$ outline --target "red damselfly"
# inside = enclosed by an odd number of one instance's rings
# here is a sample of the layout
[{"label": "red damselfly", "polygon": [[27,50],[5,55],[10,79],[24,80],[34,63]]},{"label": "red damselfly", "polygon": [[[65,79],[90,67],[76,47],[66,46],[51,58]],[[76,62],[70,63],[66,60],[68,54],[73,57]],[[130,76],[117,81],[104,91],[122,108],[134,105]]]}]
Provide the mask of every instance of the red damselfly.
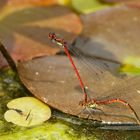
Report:
[{"label": "red damselfly", "polygon": [[130,104],[126,101],[120,98],[116,98],[105,100],[98,100],[94,98],[92,99],[88,99],[88,95],[86,89],[86,87],[76,66],[73,60],[69,51],[69,46],[67,42],[63,39],[58,37],[55,33],[50,33],[49,36],[50,39],[58,45],[63,47],[63,48],[71,63],[76,74],[80,84],[84,97],[84,99],[78,103],[80,104],[78,105],[81,105],[87,108],[96,109],[97,106],[100,105],[105,105],[115,103],[120,103],[125,106],[129,108],[133,113],[134,114],[138,124],[140,124],[140,120],[139,117],[136,112]]}]

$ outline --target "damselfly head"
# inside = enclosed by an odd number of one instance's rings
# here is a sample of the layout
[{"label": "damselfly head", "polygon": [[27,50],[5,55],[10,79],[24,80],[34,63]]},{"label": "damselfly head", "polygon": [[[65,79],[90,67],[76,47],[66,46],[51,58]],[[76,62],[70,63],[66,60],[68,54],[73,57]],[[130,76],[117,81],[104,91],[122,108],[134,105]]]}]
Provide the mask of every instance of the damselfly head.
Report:
[{"label": "damselfly head", "polygon": [[61,45],[63,44],[61,44],[58,42],[57,41],[57,37],[55,33],[49,33],[48,38],[54,43],[55,43],[60,46]]},{"label": "damselfly head", "polygon": [[49,37],[48,35],[49,39],[51,39],[52,42],[57,44],[59,46],[66,46],[67,44],[67,42],[57,34],[53,33],[49,33]]},{"label": "damselfly head", "polygon": [[48,39],[55,40],[56,36],[55,33],[49,33],[48,37],[50,38]]}]

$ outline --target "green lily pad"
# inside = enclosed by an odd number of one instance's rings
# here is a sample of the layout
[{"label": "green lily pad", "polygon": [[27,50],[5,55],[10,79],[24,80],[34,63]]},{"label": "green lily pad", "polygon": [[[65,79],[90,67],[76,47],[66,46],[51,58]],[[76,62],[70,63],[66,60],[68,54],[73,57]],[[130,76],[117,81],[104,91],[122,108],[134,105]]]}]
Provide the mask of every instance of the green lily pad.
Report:
[{"label": "green lily pad", "polygon": [[4,118],[9,122],[11,122],[17,125],[22,126],[28,127],[31,126],[37,125],[47,120],[51,117],[51,111],[49,107],[48,106],[37,99],[32,97],[21,97],[23,98],[18,98],[11,101],[7,104],[7,107],[10,109],[4,114]]}]

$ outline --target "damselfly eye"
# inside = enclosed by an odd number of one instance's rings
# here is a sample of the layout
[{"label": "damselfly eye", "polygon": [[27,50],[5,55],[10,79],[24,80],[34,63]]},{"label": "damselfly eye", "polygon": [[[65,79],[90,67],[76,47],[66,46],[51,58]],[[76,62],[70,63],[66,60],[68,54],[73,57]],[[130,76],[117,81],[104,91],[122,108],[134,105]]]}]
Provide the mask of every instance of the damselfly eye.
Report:
[{"label": "damselfly eye", "polygon": [[48,37],[52,40],[55,39],[56,36],[55,33],[49,33]]}]

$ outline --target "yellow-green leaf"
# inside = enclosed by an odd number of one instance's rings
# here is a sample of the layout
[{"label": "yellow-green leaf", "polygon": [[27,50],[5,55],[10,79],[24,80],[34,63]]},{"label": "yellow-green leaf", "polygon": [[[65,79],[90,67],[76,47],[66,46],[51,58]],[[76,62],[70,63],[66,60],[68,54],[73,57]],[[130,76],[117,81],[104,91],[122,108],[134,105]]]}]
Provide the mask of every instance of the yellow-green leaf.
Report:
[{"label": "yellow-green leaf", "polygon": [[97,11],[98,10],[100,10],[106,8],[110,6],[110,4],[107,4],[102,2],[98,0],[85,0],[87,1],[83,0],[72,0],[71,4],[72,2],[72,7],[77,11],[81,13],[85,13],[86,14]]},{"label": "yellow-green leaf", "polygon": [[40,124],[45,121],[49,119],[51,116],[51,111],[49,107],[48,106],[37,99],[32,97],[21,97],[23,98],[18,98],[11,101],[7,104],[7,107],[10,109],[4,114],[4,118],[9,122],[11,122],[17,125],[22,126],[28,127],[31,126]]},{"label": "yellow-green leaf", "polygon": [[140,75],[140,58],[138,57],[127,57],[124,61],[122,66],[121,67],[119,71],[122,73],[133,75]]}]

